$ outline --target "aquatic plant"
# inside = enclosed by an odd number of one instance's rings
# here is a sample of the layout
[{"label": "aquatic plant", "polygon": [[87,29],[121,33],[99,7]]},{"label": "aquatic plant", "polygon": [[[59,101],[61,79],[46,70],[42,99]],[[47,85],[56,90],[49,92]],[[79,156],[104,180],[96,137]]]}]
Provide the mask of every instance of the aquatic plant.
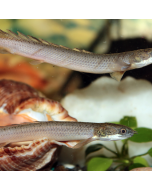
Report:
[{"label": "aquatic plant", "polygon": [[[128,139],[124,140],[122,140],[122,146],[120,150],[119,150],[116,142],[114,140],[114,143],[116,151],[113,150],[102,144],[98,144],[92,145],[87,148],[85,152],[87,170],[90,171],[96,171],[115,170],[130,170],[134,168],[143,167],[148,167],[149,165],[147,161],[143,157],[143,156],[148,155],[152,157],[152,147],[146,152],[142,154],[130,157],[128,153],[129,149],[129,145],[128,142],[130,141],[138,143],[152,142],[152,129],[151,129],[144,127],[138,127],[136,118],[134,117],[125,116],[119,122],[115,122],[113,123],[122,124],[132,128],[138,132],[139,133],[135,135]],[[111,152],[115,156],[109,157],[108,157],[104,155],[100,155],[91,157],[88,159],[87,157],[92,153],[101,150],[101,149],[105,149]]]}]

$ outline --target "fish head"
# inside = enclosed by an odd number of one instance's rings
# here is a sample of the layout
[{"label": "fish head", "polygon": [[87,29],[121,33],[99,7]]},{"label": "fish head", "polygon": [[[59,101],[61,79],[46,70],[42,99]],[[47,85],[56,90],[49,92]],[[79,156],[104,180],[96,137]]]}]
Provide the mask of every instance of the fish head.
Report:
[{"label": "fish head", "polygon": [[95,131],[95,132],[94,138],[96,138],[100,140],[107,141],[113,141],[126,139],[138,133],[136,131],[126,126],[122,125],[115,124],[109,123],[105,123],[105,125],[97,128]]},{"label": "fish head", "polygon": [[136,51],[130,58],[130,61],[131,65],[129,69],[130,71],[130,69],[134,69],[141,68],[148,65],[152,63],[152,48],[146,48],[148,49],[144,49]]}]

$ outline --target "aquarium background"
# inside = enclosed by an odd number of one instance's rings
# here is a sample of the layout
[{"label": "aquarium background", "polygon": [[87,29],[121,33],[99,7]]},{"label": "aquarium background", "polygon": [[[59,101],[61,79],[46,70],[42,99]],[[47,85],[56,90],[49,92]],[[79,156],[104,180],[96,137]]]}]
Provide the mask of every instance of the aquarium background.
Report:
[{"label": "aquarium background", "polygon": [[[151,48],[152,46],[152,20],[148,19],[0,19],[0,29],[6,31],[8,29],[16,33],[18,31],[26,35],[30,35],[37,38],[41,38],[55,44],[62,45],[71,48],[75,48],[82,49],[96,53],[115,53],[140,49]],[[11,79],[17,81],[23,82],[30,85],[42,93],[48,98],[62,102],[62,103],[70,113],[75,113],[75,100],[65,102],[66,95],[71,94],[73,96],[82,91],[75,91],[78,89],[82,89],[86,88],[102,76],[110,77],[109,74],[96,74],[84,73],[71,70],[51,65],[52,64],[45,63],[37,65],[33,65],[30,59],[15,55],[0,54],[0,79]],[[98,166],[98,164],[105,161],[103,157],[109,157],[112,155],[96,153],[101,159],[96,158],[95,165],[92,169],[92,164],[88,166],[88,157],[93,158],[90,154],[96,150],[103,149],[103,145],[98,148],[95,146],[87,155],[84,150],[80,152],[78,151],[72,151],[68,148],[64,148],[59,159],[60,163],[64,163],[73,164],[73,170],[113,170],[118,166],[116,164],[110,168],[112,164],[112,160],[107,160],[106,167]],[[145,93],[145,86],[147,85],[146,91],[151,88],[152,78],[152,65],[150,65],[139,69],[128,71],[124,74],[123,79],[129,76],[135,79],[142,79],[146,80],[138,90],[138,94],[134,93],[131,97],[138,98],[137,95],[141,96],[136,103],[140,111],[146,116],[152,113],[150,109],[151,103],[149,99],[144,96],[144,100],[148,101],[150,107],[140,107],[143,98],[142,93]],[[145,143],[139,145],[139,142],[136,145],[132,143],[123,145],[130,147],[133,153],[138,146],[143,147],[140,158],[136,158],[133,163],[137,166],[152,166],[150,143],[152,141],[150,136],[148,143],[148,150],[143,148],[147,146],[147,144],[141,138],[141,143]],[[151,127],[150,120],[146,120],[144,125],[138,126],[139,119],[134,113],[130,114],[129,112],[122,116],[122,112],[115,107],[114,107],[108,112],[113,111],[118,113],[119,117],[102,119],[106,122],[114,122],[119,123],[126,116],[129,122],[131,121],[129,117],[133,117],[137,127]],[[92,95],[93,89],[90,93],[91,100],[90,98],[90,107],[91,113],[95,114],[95,106],[99,104],[102,100],[100,95],[100,89],[97,97],[98,102],[91,104],[96,96]],[[63,170],[67,167],[58,167],[61,165],[56,165],[51,170]],[[124,170],[129,170],[128,163],[124,156],[124,163],[128,166],[122,168]],[[90,116],[86,114],[87,115],[82,115],[83,121],[87,121]],[[128,152],[124,152],[129,147],[124,147],[123,154],[128,157]],[[148,157],[146,162],[143,156],[146,152]],[[137,83],[133,80],[129,79],[131,85]],[[81,105],[85,111],[84,100]],[[113,143],[112,149],[116,149]],[[129,98],[129,93],[125,95]],[[78,102],[80,102],[80,97],[78,97]],[[127,107],[121,107],[121,109],[125,109]],[[92,122],[96,122],[98,120],[92,120]],[[118,147],[119,149],[122,145],[121,143]],[[132,88],[136,89],[136,85]],[[151,134],[151,130],[147,132]],[[113,84],[112,78],[111,83]],[[149,112],[145,111],[148,109]],[[108,147],[112,145],[107,145]]]}]

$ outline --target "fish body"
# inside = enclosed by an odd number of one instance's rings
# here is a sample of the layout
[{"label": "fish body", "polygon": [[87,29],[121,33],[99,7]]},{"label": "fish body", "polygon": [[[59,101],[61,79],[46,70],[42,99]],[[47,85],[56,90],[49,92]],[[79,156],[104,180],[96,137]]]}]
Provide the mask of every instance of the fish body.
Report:
[{"label": "fish body", "polygon": [[115,140],[120,140],[128,138],[135,134],[136,132],[130,128],[122,125],[120,125],[109,123],[99,123],[77,122],[61,122],[52,121],[48,122],[43,122],[25,123],[17,125],[13,125],[1,128],[0,129],[0,143],[8,144],[14,142],[25,141],[29,141],[34,140],[45,137],[51,140],[62,141],[66,141],[83,140],[83,145],[89,142],[96,140],[106,141]]},{"label": "fish body", "polygon": [[8,33],[0,30],[0,53],[10,53],[19,55],[33,59],[40,63],[44,62],[49,63],[62,67],[78,71],[90,73],[112,73],[111,76],[117,80],[120,80],[123,75],[125,71],[133,69],[140,68],[152,63],[152,48],[132,51],[112,54],[97,54],[93,53],[83,50],[76,49],[76,48],[72,49],[54,44],[48,42],[31,36],[26,36],[18,31],[18,35],[8,30]]}]

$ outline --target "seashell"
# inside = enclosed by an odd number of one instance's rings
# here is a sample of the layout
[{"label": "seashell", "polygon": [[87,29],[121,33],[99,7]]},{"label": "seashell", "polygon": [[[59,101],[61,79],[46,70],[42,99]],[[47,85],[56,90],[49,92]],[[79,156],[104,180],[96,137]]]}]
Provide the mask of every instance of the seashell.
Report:
[{"label": "seashell", "polygon": [[152,171],[152,167],[142,167],[138,168],[135,168],[129,171]]},{"label": "seashell", "polygon": [[41,168],[52,160],[54,161],[50,164],[53,164],[55,161],[55,159],[53,159],[56,155],[56,151],[58,147],[58,145],[53,144],[46,138],[42,138],[44,139],[41,139],[33,141],[28,145],[23,145],[20,147],[4,147],[0,149],[0,170],[2,171],[6,170],[9,171],[14,170],[14,171],[18,170],[22,170],[26,171],[31,170],[37,170]]},{"label": "seashell", "polygon": [[[0,80],[0,126],[6,126],[11,124],[15,124],[24,122],[43,121],[72,121],[76,122],[76,119],[68,115],[68,112],[63,108],[59,102],[48,99],[39,94],[35,89],[26,84],[9,80],[2,79],[4,80]],[[0,148],[0,170],[39,170],[45,166],[49,164],[50,168],[56,160],[61,146],[64,145],[68,147],[71,147],[78,143],[78,141],[68,142],[59,142],[45,138],[44,138],[29,142],[9,143],[8,147],[4,147]]]},{"label": "seashell", "polygon": [[[28,85],[23,83],[17,82],[11,80],[7,80],[3,79],[4,80],[0,80],[0,125],[3,126],[13,124],[18,124],[23,122],[42,121],[77,121],[76,119],[68,115],[68,113],[62,106],[59,102],[55,101],[43,97],[39,97],[43,95],[41,95],[33,88]],[[38,115],[38,113],[41,113],[44,117],[40,120],[39,121],[40,117],[33,117],[33,113]]]},{"label": "seashell", "polygon": [[22,102],[32,97],[37,97],[39,96],[37,91],[33,88],[28,85],[18,82],[17,82],[10,80],[2,79],[4,80],[0,80],[0,108],[1,106],[4,110],[4,112],[11,114],[13,113],[15,108]]},{"label": "seashell", "polygon": [[21,103],[14,111],[15,114],[18,114],[22,112],[22,110],[31,109],[34,111],[42,113],[46,112],[45,113],[47,117],[48,121],[77,121],[76,119],[68,115],[68,112],[63,108],[59,102],[45,98],[41,97],[37,97],[35,98],[31,98]]}]

